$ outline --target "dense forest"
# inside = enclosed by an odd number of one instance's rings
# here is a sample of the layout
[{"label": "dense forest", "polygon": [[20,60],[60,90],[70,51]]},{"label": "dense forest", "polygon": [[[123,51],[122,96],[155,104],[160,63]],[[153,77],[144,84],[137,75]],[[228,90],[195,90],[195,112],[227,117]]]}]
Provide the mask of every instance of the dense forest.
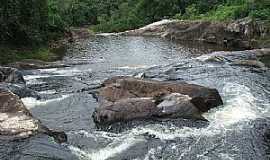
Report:
[{"label": "dense forest", "polygon": [[270,21],[270,0],[37,0],[1,0],[0,11],[0,42],[6,44],[20,46],[31,46],[46,45],[50,40],[54,40],[60,37],[71,27],[87,26],[91,30],[95,32],[117,32],[137,28],[142,26],[165,18],[188,19],[192,20],[199,19],[218,21],[229,21],[249,16],[251,18]]},{"label": "dense forest", "polygon": [[226,21],[241,18],[248,16],[265,20],[270,19],[270,0],[166,0],[168,1],[160,0],[86,0],[41,0],[37,1],[33,0],[2,0],[0,8],[0,32],[1,30],[0,40],[21,44],[19,43],[27,44],[43,42],[51,38],[55,35],[54,32],[62,32],[70,26],[74,26],[91,25],[93,30],[99,32],[116,32],[139,27],[152,22],[167,18],[190,19],[202,19]]}]

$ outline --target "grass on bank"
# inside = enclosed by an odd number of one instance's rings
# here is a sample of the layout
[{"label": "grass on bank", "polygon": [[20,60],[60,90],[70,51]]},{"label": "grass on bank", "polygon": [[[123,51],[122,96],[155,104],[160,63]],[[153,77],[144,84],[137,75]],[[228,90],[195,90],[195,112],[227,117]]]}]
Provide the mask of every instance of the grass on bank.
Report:
[{"label": "grass on bank", "polygon": [[52,50],[45,46],[41,47],[29,48],[21,48],[6,46],[0,46],[0,65],[3,65],[17,61],[19,61],[27,59],[35,59],[45,61],[54,61],[60,58],[63,54],[64,53],[58,50]]}]

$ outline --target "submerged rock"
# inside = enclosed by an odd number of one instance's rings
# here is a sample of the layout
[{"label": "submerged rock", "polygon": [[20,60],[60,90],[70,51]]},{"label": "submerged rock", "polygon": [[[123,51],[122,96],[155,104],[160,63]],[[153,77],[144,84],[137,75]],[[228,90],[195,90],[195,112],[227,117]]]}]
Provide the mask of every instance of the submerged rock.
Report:
[{"label": "submerged rock", "polygon": [[41,124],[40,120],[35,119],[19,98],[19,97],[12,93],[8,91],[1,89],[0,90],[0,139],[3,140],[17,140],[31,137],[32,136],[39,134],[45,134],[50,136],[54,138],[56,142],[62,143],[67,141],[67,137],[65,133],[60,131],[54,131],[49,129],[45,126]]},{"label": "submerged rock", "polygon": [[205,112],[212,108],[216,107],[223,104],[222,100],[217,90],[197,85],[185,83],[163,82],[151,80],[145,80],[128,77],[114,77],[104,82],[104,87],[99,90],[98,97],[100,105],[93,114],[94,121],[97,123],[110,123],[138,119],[146,119],[158,117],[173,118],[179,118],[204,119],[201,115],[201,113]]}]

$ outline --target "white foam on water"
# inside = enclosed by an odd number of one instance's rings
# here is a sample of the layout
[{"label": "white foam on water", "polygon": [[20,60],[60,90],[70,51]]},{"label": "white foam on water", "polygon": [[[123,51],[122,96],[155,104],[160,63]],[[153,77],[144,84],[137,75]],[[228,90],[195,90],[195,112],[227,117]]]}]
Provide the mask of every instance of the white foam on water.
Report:
[{"label": "white foam on water", "polygon": [[57,93],[57,91],[53,89],[54,90],[48,90],[37,92],[40,94],[53,94]]},{"label": "white foam on water", "polygon": [[[114,142],[106,147],[101,149],[88,152],[82,150],[78,148],[73,146],[69,146],[70,150],[80,158],[82,159],[99,160],[105,160],[115,156],[116,155],[128,149],[132,146],[135,145],[140,142],[144,140],[133,137],[127,137],[123,139],[121,138],[120,137],[119,141]],[[121,139],[121,143],[120,141]]]},{"label": "white foam on water", "polygon": [[239,122],[249,121],[255,119],[263,113],[258,108],[255,103],[256,98],[252,94],[249,88],[243,85],[238,84],[234,83],[227,83],[224,87],[222,94],[226,95],[226,97],[231,97],[224,100],[224,105],[218,108],[212,110],[205,114],[204,115],[210,122],[209,126],[205,128],[198,128],[182,127],[180,128],[173,125],[169,126],[164,125],[160,124],[152,124],[147,126],[141,127],[137,127],[131,130],[130,133],[131,135],[136,136],[146,133],[153,135],[158,138],[162,140],[170,140],[181,137],[183,138],[188,137],[201,137],[199,136],[211,137],[221,133],[225,131],[235,124]]},{"label": "white foam on water", "polygon": [[[224,99],[224,105],[210,111],[204,115],[210,122],[208,126],[204,128],[178,127],[174,125],[150,124],[142,127],[140,126],[120,134],[123,136],[116,135],[112,138],[113,142],[112,144],[102,149],[87,153],[79,151],[73,150],[77,155],[86,157],[90,159],[100,160],[104,160],[114,156],[124,151],[139,142],[143,138],[137,138],[147,133],[153,135],[161,140],[171,140],[177,138],[182,138],[197,137],[199,142],[200,137],[212,137],[223,133],[231,129],[240,122],[248,121],[253,120],[257,118],[263,114],[262,112],[256,104],[257,99],[252,95],[250,88],[240,84],[234,83],[227,83],[220,92],[227,99]],[[153,158],[152,156],[156,149],[152,149],[145,155],[145,159]],[[191,145],[180,157],[180,159],[188,152],[193,147]],[[231,158],[227,155],[224,154],[219,156],[225,159],[229,159]],[[107,138],[111,137],[113,135],[108,135],[110,133],[104,132],[108,137]],[[201,158],[208,158],[201,155]],[[241,130],[241,127],[238,128]]]},{"label": "white foam on water", "polygon": [[80,130],[78,131],[72,131],[67,134],[83,135],[83,136],[88,138],[92,138],[96,141],[98,141],[98,138],[102,137],[103,138],[113,140],[116,138],[117,138],[122,135],[118,134],[102,131],[98,131],[92,132],[90,133],[85,130]]},{"label": "white foam on water", "polygon": [[33,84],[42,84],[46,83],[40,80],[36,79],[32,78],[34,79],[28,79],[26,82],[26,84],[30,85]]},{"label": "white foam on water", "polygon": [[122,66],[117,68],[120,69],[135,69],[133,70],[139,69],[143,69],[151,67],[154,67],[152,66],[142,65],[139,65],[135,66]]},{"label": "white foam on water", "polygon": [[33,108],[37,106],[41,106],[46,105],[53,102],[58,102],[63,100],[71,96],[72,95],[62,95],[61,97],[53,99],[45,100],[46,101],[40,100],[38,100],[32,97],[22,98],[22,101],[27,108],[29,109]]},{"label": "white foam on water", "polygon": [[65,76],[71,76],[78,75],[84,72],[92,72],[92,70],[90,69],[84,70],[80,70],[76,68],[60,68],[62,69],[56,68],[53,68],[49,69],[39,69],[39,71],[40,73],[36,75],[28,75],[24,76],[24,79],[27,81],[34,81],[31,83],[35,82],[34,80],[42,78],[54,77]]},{"label": "white foam on water", "polygon": [[53,72],[57,71],[57,68],[50,68],[48,69],[38,69],[38,71],[43,72]]},{"label": "white foam on water", "polygon": [[214,122],[216,124],[222,125],[224,127],[229,126],[238,122],[245,121],[247,121],[255,119],[261,114],[259,108],[255,103],[256,99],[252,94],[249,88],[243,85],[238,84],[234,83],[227,83],[224,87],[222,94],[226,95],[226,97],[230,97],[229,99],[225,100],[225,102],[224,106],[217,109],[215,109],[204,115],[210,122]]},{"label": "white foam on water", "polygon": [[40,78],[47,78],[51,76],[52,75],[46,75],[48,74],[44,75],[28,75],[24,76],[24,79],[27,81],[34,80]]},{"label": "white foam on water", "polygon": [[[46,74],[50,74],[51,76],[71,76],[81,74],[83,71],[76,68],[60,68],[62,69],[57,68],[53,68],[51,69],[42,69],[38,70],[43,74],[45,73]],[[88,71],[92,71],[91,68],[90,70],[86,70]],[[55,75],[51,75],[52,74],[56,74]]]},{"label": "white foam on water", "polygon": [[145,156],[144,160],[149,160],[156,159],[154,155],[155,153],[156,155],[156,149],[155,148],[151,148]]},{"label": "white foam on water", "polygon": [[231,155],[228,154],[220,153],[219,156],[222,160],[233,160],[235,159],[229,156]]}]

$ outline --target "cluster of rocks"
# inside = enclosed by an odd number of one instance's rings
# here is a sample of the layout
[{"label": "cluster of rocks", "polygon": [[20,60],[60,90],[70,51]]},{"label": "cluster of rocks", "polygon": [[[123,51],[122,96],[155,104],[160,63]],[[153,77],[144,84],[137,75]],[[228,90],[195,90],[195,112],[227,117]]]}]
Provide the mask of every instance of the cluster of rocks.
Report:
[{"label": "cluster of rocks", "polygon": [[129,77],[114,77],[103,82],[103,87],[98,92],[98,96],[99,106],[93,114],[94,121],[98,124],[109,124],[117,122],[127,121],[137,119],[166,118],[184,118],[200,120],[206,120],[201,114],[213,108],[223,104],[222,100],[217,90],[193,84],[170,82],[163,82],[151,80],[146,80]]},{"label": "cluster of rocks", "polygon": [[217,22],[205,21],[197,20],[199,21],[177,20],[163,20],[146,26],[141,28],[120,33],[120,35],[143,36],[159,36],[171,39],[183,41],[198,41],[222,45],[225,47],[234,47],[243,49],[247,49],[260,47],[264,48],[269,47],[269,43],[261,43],[260,39],[265,37],[269,37],[270,33],[270,29],[268,25],[261,22],[254,21],[248,18],[244,18],[233,22],[224,23],[226,22]]},{"label": "cluster of rocks", "polygon": [[21,72],[16,69],[12,68],[4,67],[0,67],[0,140],[5,140],[10,141],[27,138],[39,134],[44,134],[50,136],[54,138],[56,142],[62,143],[67,141],[67,137],[65,133],[61,131],[54,131],[49,129],[41,123],[38,119],[34,118],[30,112],[25,106],[19,97],[29,96],[33,96],[33,92],[27,89],[26,86],[25,81]]},{"label": "cluster of rocks", "polygon": [[265,48],[263,49],[258,49],[241,51],[228,52],[230,51],[214,52],[210,54],[204,55],[203,55],[197,58],[198,59],[205,62],[225,63],[227,62],[228,63],[232,65],[240,66],[244,66],[248,67],[257,68],[261,70],[267,70],[269,65],[269,61],[266,61],[270,59],[270,48]]},{"label": "cluster of rocks", "polygon": [[40,98],[38,94],[34,91],[28,88],[27,88],[25,80],[24,80],[22,72],[21,73],[18,69],[9,67],[0,67],[0,88],[11,91],[13,93],[17,95],[21,98],[28,97],[34,97],[38,99]]}]

